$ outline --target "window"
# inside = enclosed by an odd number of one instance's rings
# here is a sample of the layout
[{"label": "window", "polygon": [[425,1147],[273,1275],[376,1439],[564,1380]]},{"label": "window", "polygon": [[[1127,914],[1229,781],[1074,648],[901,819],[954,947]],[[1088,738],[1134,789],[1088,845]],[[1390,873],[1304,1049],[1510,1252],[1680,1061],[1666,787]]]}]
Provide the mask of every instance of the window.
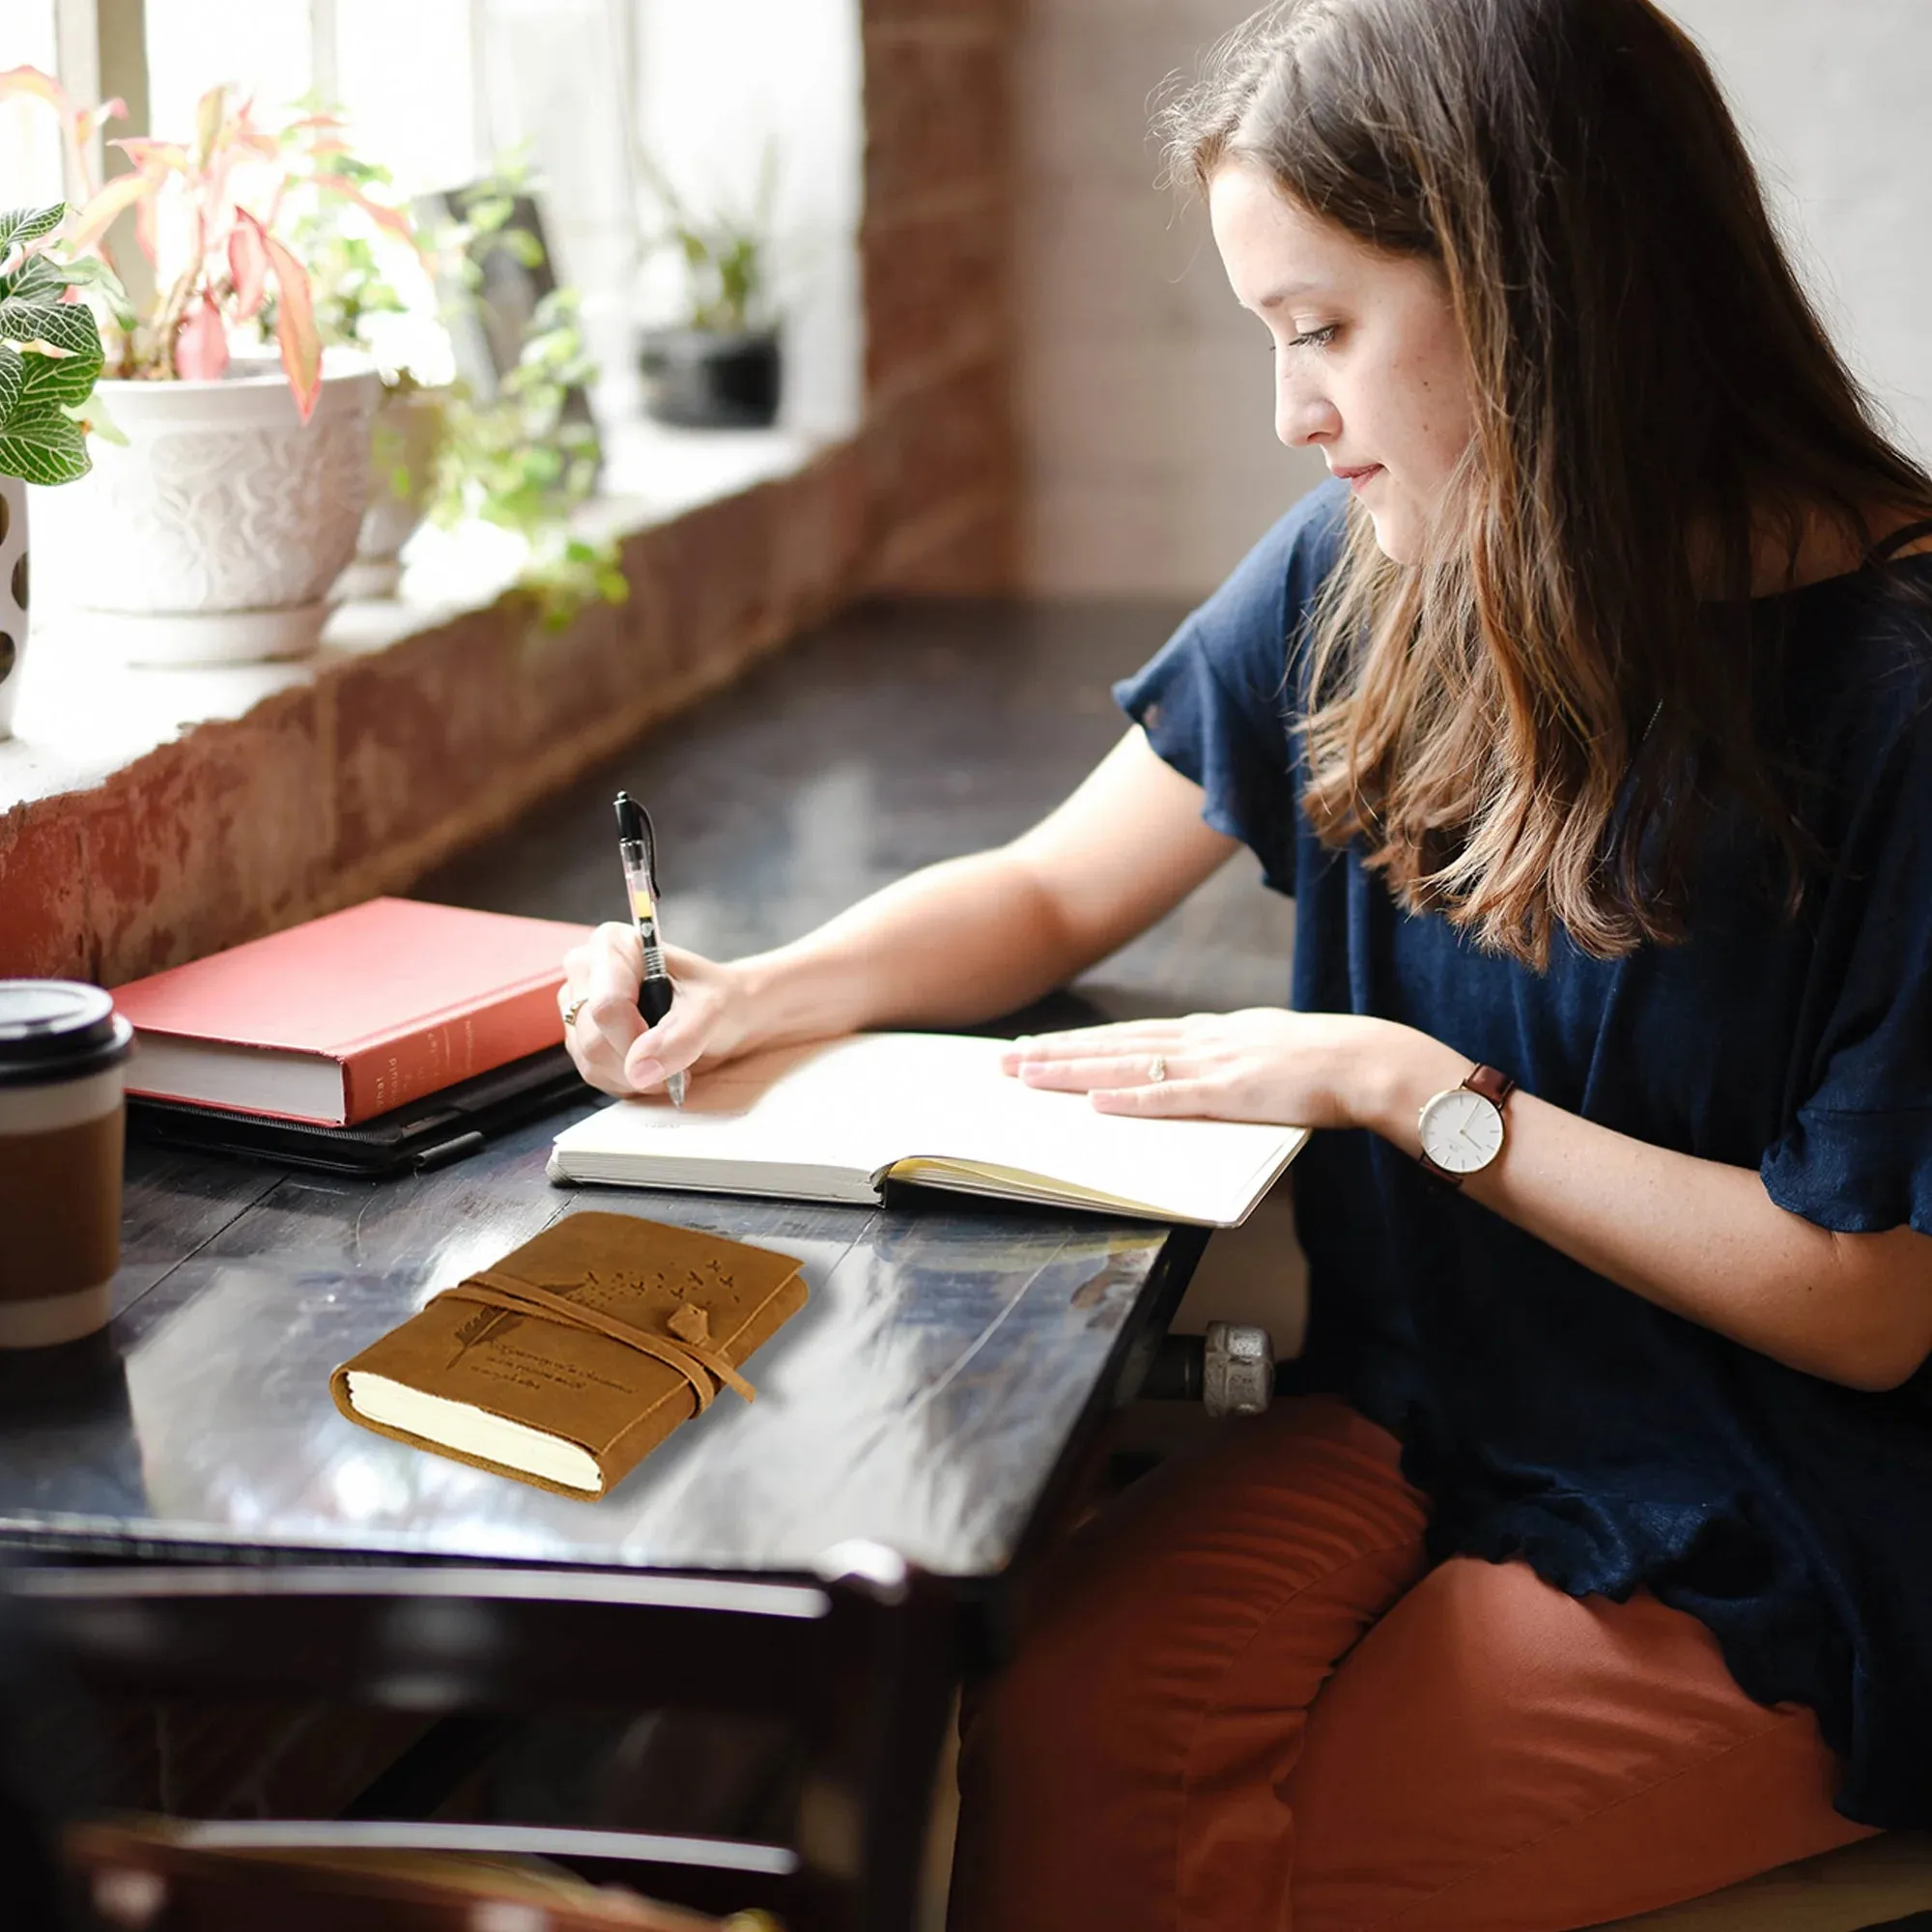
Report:
[{"label": "window", "polygon": [[[862,314],[856,238],[863,205],[863,58],[857,0],[637,0],[637,120],[648,151],[688,202],[742,209],[752,206],[768,147],[776,162],[774,294],[786,318],[788,416],[801,425],[836,433],[855,425],[861,405]],[[639,297],[646,314],[661,315],[675,298],[673,265],[662,256],[648,264]]]},{"label": "window", "polygon": [[149,126],[146,130],[170,139],[188,139],[193,128],[195,104],[208,86],[232,80],[256,99],[264,120],[272,125],[280,108],[308,93],[315,83],[310,11],[307,0],[251,0],[244,8],[226,0],[145,0]]},{"label": "window", "polygon": [[[775,160],[771,282],[785,327],[787,422],[817,434],[844,434],[856,424],[860,400],[861,332],[856,247],[862,159],[859,0],[149,0],[110,16],[144,23],[140,48],[99,47],[96,0],[7,0],[0,12],[0,68],[27,63],[56,73],[83,105],[100,97],[100,74],[128,73],[131,54],[145,58],[146,124],[107,129],[185,138],[206,88],[229,80],[252,93],[265,122],[310,94],[342,106],[356,153],[388,168],[406,196],[459,185],[520,148],[544,181],[543,213],[558,276],[581,290],[585,338],[606,372],[599,413],[622,417],[637,410],[636,330],[673,312],[679,288],[675,261],[646,246],[659,217],[639,159],[646,152],[694,209],[750,210],[767,150]],[[0,107],[0,174],[49,199],[62,192],[59,144],[49,117],[24,102]]]},{"label": "window", "polygon": [[[5,183],[4,200],[8,206],[43,205],[65,195],[59,136],[51,117],[30,99],[0,102],[0,181]],[[52,73],[58,66],[54,0],[9,0],[0,10],[0,72],[25,64]]]}]

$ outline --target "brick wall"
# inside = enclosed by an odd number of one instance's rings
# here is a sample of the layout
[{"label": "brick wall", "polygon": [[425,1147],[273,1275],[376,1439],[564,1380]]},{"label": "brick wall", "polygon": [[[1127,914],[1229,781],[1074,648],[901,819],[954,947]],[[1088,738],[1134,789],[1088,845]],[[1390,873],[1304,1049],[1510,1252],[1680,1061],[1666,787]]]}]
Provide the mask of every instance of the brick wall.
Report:
[{"label": "brick wall", "polygon": [[1013,580],[1017,531],[1010,222],[1013,194],[1011,69],[1017,0],[863,0],[867,153],[861,251],[867,329],[867,416],[862,441],[878,536],[872,582],[897,592],[973,593],[1009,589]]},{"label": "brick wall", "polygon": [[862,252],[867,332],[867,404],[860,432],[798,474],[632,536],[623,551],[632,602],[588,611],[558,638],[535,638],[514,598],[366,656],[320,661],[311,678],[237,719],[204,723],[90,788],[29,799],[0,813],[0,976],[70,975],[111,985],[412,881],[436,864],[505,826],[539,798],[859,594],[985,593],[1011,585],[1016,529],[1009,213],[1010,0],[863,0],[867,133]]},{"label": "brick wall", "polygon": [[32,799],[0,815],[0,977],[66,976],[112,985],[384,892],[401,891],[435,865],[512,823],[526,808],[849,600],[867,566],[867,509],[858,450],[845,444],[796,475],[763,485],[625,539],[622,557],[632,595],[623,607],[591,606],[559,635],[541,633],[523,602],[511,597],[373,652],[318,659],[305,678],[235,719],[204,722],[90,788]]}]

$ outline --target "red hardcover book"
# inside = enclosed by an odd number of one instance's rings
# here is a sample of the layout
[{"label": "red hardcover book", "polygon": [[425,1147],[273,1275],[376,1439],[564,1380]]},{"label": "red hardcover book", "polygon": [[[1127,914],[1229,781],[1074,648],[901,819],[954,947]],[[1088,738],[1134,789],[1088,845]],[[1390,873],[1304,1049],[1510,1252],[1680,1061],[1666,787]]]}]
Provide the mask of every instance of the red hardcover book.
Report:
[{"label": "red hardcover book", "polygon": [[327,1125],[353,1125],[561,1040],[556,994],[563,981],[562,954],[589,931],[581,925],[395,898],[378,898],[115,988],[115,1004],[136,1030],[138,1050],[129,1065],[128,1092]]}]

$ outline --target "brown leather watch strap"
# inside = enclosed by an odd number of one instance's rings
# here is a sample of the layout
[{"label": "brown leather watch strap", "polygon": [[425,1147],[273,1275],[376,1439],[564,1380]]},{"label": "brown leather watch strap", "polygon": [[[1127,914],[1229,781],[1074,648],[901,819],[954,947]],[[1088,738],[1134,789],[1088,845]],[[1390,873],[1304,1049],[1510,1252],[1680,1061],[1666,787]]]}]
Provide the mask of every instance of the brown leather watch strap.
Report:
[{"label": "brown leather watch strap", "polygon": [[1517,1086],[1514,1079],[1494,1067],[1480,1064],[1460,1084],[1489,1100],[1500,1109]]}]

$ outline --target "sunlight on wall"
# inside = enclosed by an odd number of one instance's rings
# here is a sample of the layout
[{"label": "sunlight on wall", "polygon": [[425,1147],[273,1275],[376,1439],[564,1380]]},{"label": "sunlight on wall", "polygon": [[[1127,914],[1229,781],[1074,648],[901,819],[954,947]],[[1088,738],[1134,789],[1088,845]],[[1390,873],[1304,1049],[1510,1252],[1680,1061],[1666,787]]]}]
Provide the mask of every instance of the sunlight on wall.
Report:
[{"label": "sunlight on wall", "polygon": [[1019,205],[1016,211],[1023,437],[1029,492],[1024,531],[1026,582],[1045,594],[1194,596],[1208,592],[1279,516],[1325,473],[1319,456],[1285,450],[1272,435],[1272,378],[1262,327],[1234,301],[1201,211],[1154,188],[1155,159],[1148,139],[1151,96],[1173,71],[1193,72],[1199,52],[1251,11],[1245,0],[1035,0],[1024,17],[1018,46]]},{"label": "sunlight on wall", "polygon": [[1893,416],[1918,458],[1932,457],[1932,117],[1926,115],[1925,80],[1932,71],[1932,7],[1890,0],[1846,0],[1826,9],[1805,0],[1665,0],[1666,10],[1695,36],[1719,75],[1770,186],[1803,270],[1841,349]]}]

